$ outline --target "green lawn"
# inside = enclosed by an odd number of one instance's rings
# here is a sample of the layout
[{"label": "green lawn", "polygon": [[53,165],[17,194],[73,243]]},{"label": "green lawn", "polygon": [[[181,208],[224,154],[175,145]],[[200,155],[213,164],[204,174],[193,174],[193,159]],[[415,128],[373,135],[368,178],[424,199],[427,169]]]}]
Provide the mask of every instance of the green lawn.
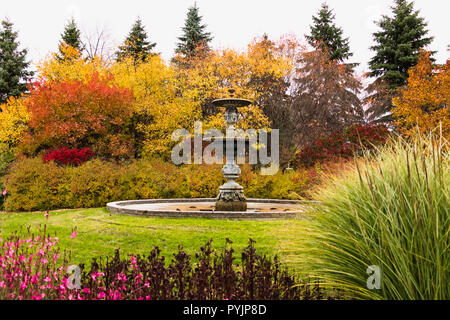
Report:
[{"label": "green lawn", "polygon": [[[301,266],[297,250],[302,243],[304,231],[308,223],[308,219],[268,220],[221,220],[194,218],[153,218],[111,214],[104,208],[51,211],[47,226],[51,234],[57,233],[62,249],[72,249],[72,263],[90,262],[91,258],[113,254],[115,248],[120,248],[124,254],[133,253],[147,254],[156,245],[162,250],[162,254],[169,257],[177,251],[178,245],[182,245],[189,254],[194,254],[208,239],[213,238],[213,247],[219,249],[223,247],[227,237],[233,241],[233,247],[240,255],[240,250],[247,245],[250,237],[256,241],[255,245],[259,252],[273,255],[278,254],[283,262],[291,269],[300,270]],[[23,213],[4,213],[0,214],[0,228],[3,238],[15,230],[29,226],[36,228],[46,220],[43,212]],[[78,229],[78,236],[72,241],[70,237],[72,229],[75,225]]]}]

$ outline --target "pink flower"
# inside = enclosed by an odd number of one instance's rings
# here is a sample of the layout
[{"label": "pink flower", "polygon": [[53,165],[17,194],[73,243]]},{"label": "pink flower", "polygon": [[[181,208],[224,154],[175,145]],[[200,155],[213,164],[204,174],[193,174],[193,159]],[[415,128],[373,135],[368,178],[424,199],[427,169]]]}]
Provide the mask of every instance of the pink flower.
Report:
[{"label": "pink flower", "polygon": [[47,210],[44,216],[47,218],[49,217],[49,213]]},{"label": "pink flower", "polygon": [[6,196],[7,192],[7,191],[5,188],[2,193],[3,196]]},{"label": "pink flower", "polygon": [[102,299],[106,297],[104,296],[106,296],[104,292],[100,292],[97,297],[98,299]]},{"label": "pink flower", "polygon": [[122,274],[124,273],[119,273],[117,276],[119,281],[125,281],[127,280],[126,275]]},{"label": "pink flower", "polygon": [[74,230],[71,235],[70,238],[73,239],[78,235],[77,231],[75,230]]},{"label": "pink flower", "polygon": [[94,282],[97,278],[98,277],[104,276],[104,273],[103,272],[97,273],[99,272],[91,274],[91,277],[93,281],[94,279]]}]

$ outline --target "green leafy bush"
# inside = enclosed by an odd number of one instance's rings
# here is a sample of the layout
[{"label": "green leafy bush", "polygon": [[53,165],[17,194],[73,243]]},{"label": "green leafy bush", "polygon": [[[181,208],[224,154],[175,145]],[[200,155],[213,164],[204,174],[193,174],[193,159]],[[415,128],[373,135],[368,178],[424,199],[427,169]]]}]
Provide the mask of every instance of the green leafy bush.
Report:
[{"label": "green leafy bush", "polygon": [[261,175],[258,171],[256,172],[251,170],[250,166],[243,166],[242,173],[239,181],[244,187],[246,197],[251,198],[276,199],[289,199],[293,200],[300,199],[304,194],[308,186],[308,177],[305,170],[301,170],[282,173],[281,170],[274,175]]},{"label": "green leafy bush", "polygon": [[2,178],[4,175],[8,166],[14,159],[14,155],[12,151],[6,150],[0,148],[0,211],[3,207],[3,204],[8,194],[3,183],[2,182]]},{"label": "green leafy bush", "polygon": [[[159,159],[142,159],[130,162],[115,163],[94,159],[77,166],[59,166],[54,162],[43,163],[42,158],[24,158],[13,163],[4,179],[9,195],[5,203],[5,210],[12,211],[49,210],[62,208],[103,207],[107,202],[131,199],[173,198],[211,198],[216,196],[220,185],[224,182],[221,171],[221,165],[187,165],[179,167]],[[292,172],[288,174],[278,173],[272,176],[262,176],[258,173],[252,172],[250,166],[244,166],[242,177],[239,182],[243,184],[246,189],[246,196],[250,198],[267,198],[298,199],[306,187],[308,179],[302,172]]]},{"label": "green leafy bush", "polygon": [[[450,299],[450,207],[449,198],[450,178],[448,144],[445,140],[437,141],[430,138],[423,139],[419,137],[415,141],[408,143],[400,138],[379,150],[378,155],[356,163],[351,169],[330,177],[329,183],[319,189],[315,198],[323,203],[314,210],[315,217],[310,236],[311,242],[306,246],[311,276],[319,276],[336,287],[348,289],[361,298],[378,299]],[[367,284],[369,275],[367,269],[371,265],[379,266],[381,273],[381,288],[369,290]]]}]

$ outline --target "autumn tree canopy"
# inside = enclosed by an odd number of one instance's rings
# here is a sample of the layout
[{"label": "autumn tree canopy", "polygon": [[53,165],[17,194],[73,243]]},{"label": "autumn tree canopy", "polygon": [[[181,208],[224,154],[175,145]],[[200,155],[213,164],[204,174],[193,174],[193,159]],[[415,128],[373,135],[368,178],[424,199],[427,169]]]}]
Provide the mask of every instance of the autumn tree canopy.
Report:
[{"label": "autumn tree canopy", "polygon": [[100,157],[127,158],[133,154],[133,142],[127,137],[128,129],[128,120],[132,112],[133,98],[131,91],[111,84],[110,79],[101,77],[95,72],[87,82],[76,80],[69,80],[53,82],[36,82],[31,90],[27,103],[31,116],[29,123],[29,129],[25,133],[20,147],[22,152],[33,156],[42,151],[58,147],[78,148],[89,147]]},{"label": "autumn tree canopy", "polygon": [[400,130],[407,135],[412,135],[418,126],[423,133],[429,132],[442,124],[443,134],[447,139],[450,138],[450,62],[448,59],[444,65],[434,65],[430,58],[431,52],[421,51],[418,63],[408,71],[409,76],[407,85],[399,91],[399,96],[393,99],[394,108],[392,110],[396,120],[395,124],[399,126]]},{"label": "autumn tree canopy", "polygon": [[26,105],[24,102],[25,98],[18,98],[10,97],[6,104],[1,105],[2,112],[0,112],[0,154],[5,152],[14,151],[20,141],[23,131],[28,128],[28,122],[30,118]]}]

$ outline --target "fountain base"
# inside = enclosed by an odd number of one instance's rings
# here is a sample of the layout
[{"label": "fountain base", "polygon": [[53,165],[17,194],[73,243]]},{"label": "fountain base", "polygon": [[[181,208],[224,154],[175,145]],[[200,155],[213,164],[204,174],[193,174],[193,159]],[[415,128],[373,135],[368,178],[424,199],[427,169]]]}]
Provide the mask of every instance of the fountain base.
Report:
[{"label": "fountain base", "polygon": [[247,202],[245,201],[229,201],[218,200],[215,204],[215,210],[218,211],[246,211],[247,209]]},{"label": "fountain base", "polygon": [[220,191],[215,204],[215,211],[247,211],[247,203],[244,194],[242,185],[241,186],[232,179],[231,179],[219,188]]},{"label": "fountain base", "polygon": [[142,216],[172,218],[192,218],[233,219],[272,219],[303,218],[302,214],[310,209],[312,203],[307,201],[293,200],[261,199],[247,199],[245,203],[247,206],[246,210],[240,211],[220,211],[215,209],[217,199],[211,198],[196,198],[192,199],[157,199],[137,200],[121,201],[108,203],[106,207],[109,212]]}]

